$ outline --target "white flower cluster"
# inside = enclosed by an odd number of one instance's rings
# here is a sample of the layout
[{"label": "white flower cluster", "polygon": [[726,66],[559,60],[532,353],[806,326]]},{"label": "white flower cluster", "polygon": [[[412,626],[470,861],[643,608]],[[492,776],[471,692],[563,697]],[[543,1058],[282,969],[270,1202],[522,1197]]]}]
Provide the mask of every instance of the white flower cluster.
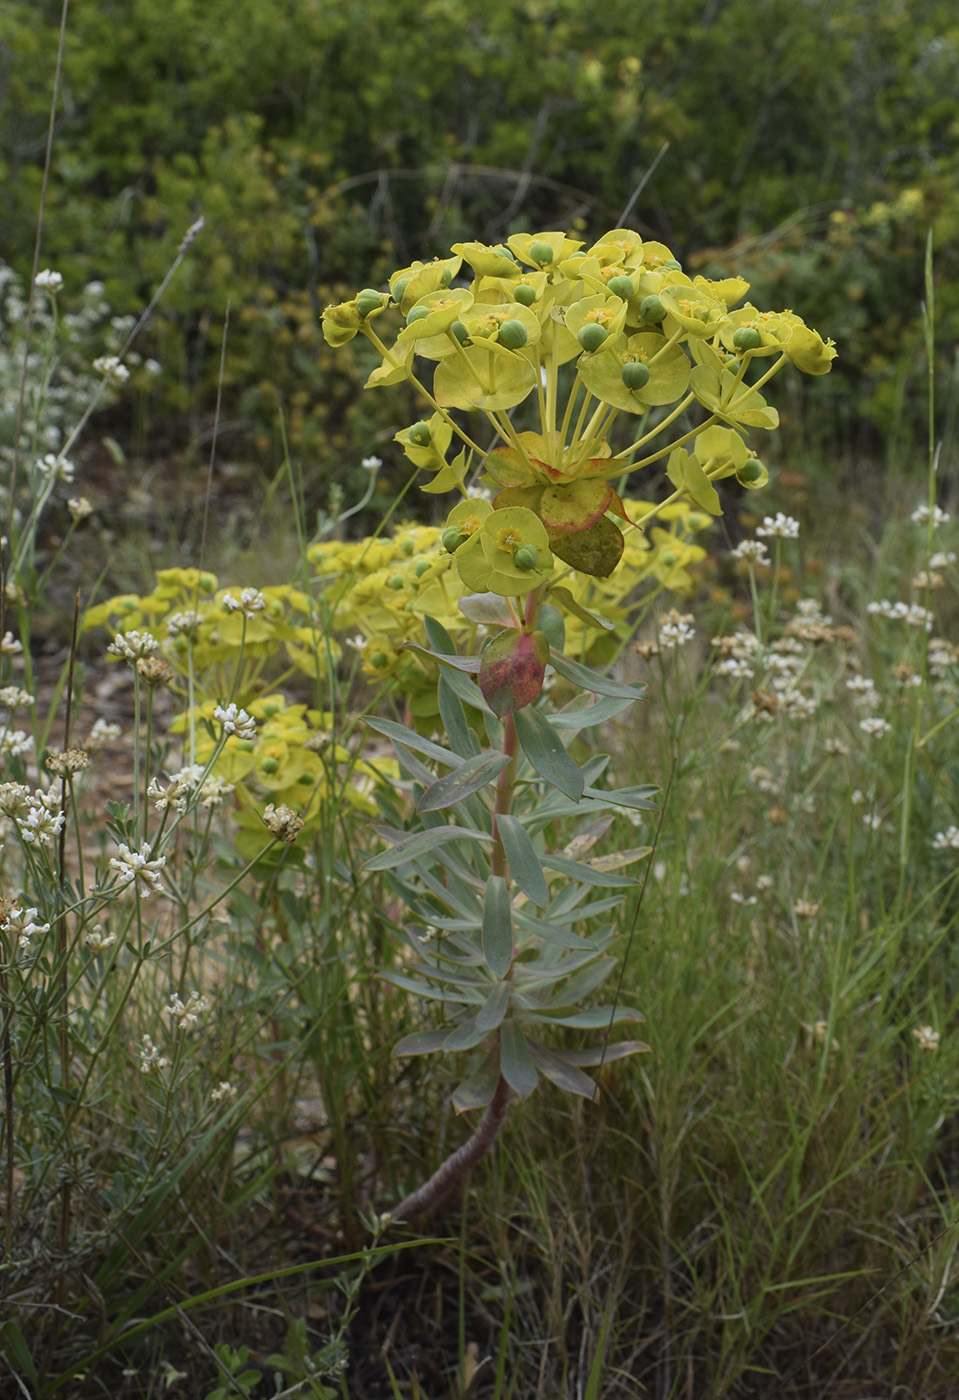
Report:
[{"label": "white flower cluster", "polygon": [[140,1072],[146,1074],[157,1073],[171,1065],[168,1057],[161,1054],[148,1034],[144,1034],[142,1039],[143,1043],[139,1049],[140,1059]]},{"label": "white flower cluster", "polygon": [[93,751],[99,751],[109,744],[118,740],[122,734],[122,729],[118,724],[99,718],[93,724],[86,745],[87,749]]},{"label": "white flower cluster", "polygon": [[732,552],[732,557],[746,562],[754,566],[764,566],[770,564],[767,547],[762,539],[744,539]]},{"label": "white flower cluster", "polygon": [[664,617],[660,624],[658,632],[658,640],[661,650],[668,651],[685,645],[695,637],[695,630],[692,624],[694,619],[692,614],[681,615],[675,610],[670,610]]},{"label": "white flower cluster", "polygon": [[214,711],[214,717],[222,726],[226,735],[235,735],[242,739],[253,739],[256,735],[256,720],[244,710],[232,702],[225,707],[218,705]]},{"label": "white flower cluster", "polygon": [[0,655],[13,656],[22,652],[22,645],[20,641],[14,638],[12,632],[7,630],[0,641]]},{"label": "white flower cluster", "polygon": [[21,951],[28,951],[33,937],[48,932],[51,926],[49,922],[37,923],[38,908],[34,907],[25,908],[18,904],[14,903],[0,924],[0,928],[6,933],[16,937]]},{"label": "white flower cluster", "polygon": [[371,473],[376,473],[383,463],[381,458],[375,455],[371,455],[361,459],[361,467],[365,470]]},{"label": "white flower cluster", "polygon": [[29,706],[34,703],[34,696],[22,688],[10,685],[0,688],[0,704],[10,710]]},{"label": "white flower cluster", "polygon": [[60,792],[56,787],[32,790],[24,784],[14,782],[0,783],[0,812],[14,821],[21,839],[29,845],[46,846],[59,834],[65,823],[65,816],[60,810]]},{"label": "white flower cluster", "polygon": [[775,517],[768,516],[764,517],[762,525],[757,528],[756,533],[757,537],[761,539],[775,538],[790,539],[798,539],[799,531],[799,521],[778,511]]},{"label": "white flower cluster", "polygon": [[166,630],[169,637],[190,636],[198,630],[202,620],[201,615],[195,610],[185,610],[173,614],[166,620]]},{"label": "white flower cluster", "polygon": [[225,1101],[233,1101],[237,1096],[237,1088],[231,1083],[227,1081],[220,1081],[216,1087],[210,1092],[210,1101],[215,1104]]},{"label": "white flower cluster", "polygon": [[117,355],[105,355],[97,358],[93,363],[93,368],[107,380],[115,385],[122,385],[130,379],[130,371],[121,362]]},{"label": "white flower cluster", "polygon": [[910,518],[915,524],[926,525],[931,521],[934,527],[938,527],[947,523],[950,518],[949,514],[937,505],[930,508],[928,504],[922,504],[913,511]]},{"label": "white flower cluster", "polygon": [[39,289],[55,293],[62,287],[63,277],[59,272],[49,269],[45,269],[37,273],[34,282],[34,286]]},{"label": "white flower cluster", "polygon": [[132,663],[140,658],[154,654],[159,649],[159,643],[153,635],[146,631],[133,630],[124,634],[116,633],[114,641],[107,646],[107,654],[119,657]]},{"label": "white flower cluster", "polygon": [[117,940],[116,934],[103,934],[102,926],[98,925],[84,935],[84,943],[94,955],[104,952],[114,945]]},{"label": "white flower cluster", "polygon": [[933,615],[918,604],[910,604],[900,601],[893,602],[885,599],[871,602],[867,605],[867,612],[890,620],[903,621],[909,626],[924,628],[927,632],[931,630],[933,623]]},{"label": "white flower cluster", "polygon": [[37,461],[37,469],[42,479],[57,481],[67,484],[74,482],[75,472],[75,465],[68,459],[49,452],[42,458]]},{"label": "white flower cluster", "polygon": [[12,758],[19,758],[26,757],[33,751],[33,737],[21,730],[6,730],[0,736],[0,756]]},{"label": "white flower cluster", "polygon": [[891,732],[892,726],[887,720],[877,716],[871,716],[859,721],[859,729],[871,739],[884,737]]},{"label": "white flower cluster", "polygon": [[937,1050],[939,1046],[940,1033],[931,1026],[927,1025],[922,1025],[912,1031],[913,1036],[917,1042],[918,1049],[924,1052]]},{"label": "white flower cluster", "polygon": [[222,600],[224,608],[229,612],[241,612],[245,618],[252,619],[256,614],[266,608],[266,600],[262,592],[254,588],[247,587],[242,590],[239,600],[234,597],[230,592],[225,593]]},{"label": "white flower cluster", "polygon": [[154,893],[164,893],[161,878],[161,873],[166,863],[166,857],[162,856],[150,861],[151,844],[144,841],[137,852],[124,843],[118,843],[118,856],[110,859],[109,866],[117,872],[117,883],[122,887],[132,883],[136,891],[145,899]]},{"label": "white flower cluster", "polygon": [[943,831],[937,832],[933,839],[933,848],[941,850],[959,850],[959,827],[951,825]]},{"label": "white flower cluster", "polygon": [[957,562],[957,555],[955,551],[940,551],[932,554],[930,558],[929,563],[931,569],[941,569],[949,567]]},{"label": "white flower cluster", "polygon": [[167,1014],[175,1021],[178,1029],[184,1031],[194,1028],[199,1022],[200,1017],[209,1007],[209,1001],[195,991],[191,991],[185,1004],[177,993],[172,993],[170,1001],[165,1009]]},{"label": "white flower cluster", "polygon": [[852,692],[855,703],[861,707],[868,708],[875,708],[880,702],[880,698],[876,689],[875,683],[871,678],[857,674],[848,679],[845,683],[847,689]]}]

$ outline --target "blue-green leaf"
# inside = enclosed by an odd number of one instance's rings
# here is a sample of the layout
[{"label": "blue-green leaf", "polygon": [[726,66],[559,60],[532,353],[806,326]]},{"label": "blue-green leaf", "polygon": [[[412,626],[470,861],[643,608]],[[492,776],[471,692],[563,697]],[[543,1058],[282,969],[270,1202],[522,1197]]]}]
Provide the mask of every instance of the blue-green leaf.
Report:
[{"label": "blue-green leaf", "polygon": [[477,1016],[471,1016],[447,1033],[443,1043],[443,1050],[448,1053],[457,1053],[471,1049],[480,1043],[485,1037],[486,1031],[479,1027]]},{"label": "blue-green leaf", "polygon": [[508,980],[503,980],[494,987],[481,1010],[477,1014],[475,1019],[476,1029],[485,1033],[495,1029],[502,1023],[509,1006],[512,990],[512,983]]},{"label": "blue-green leaf", "polygon": [[434,1053],[442,1048],[447,1032],[443,1031],[432,1031],[426,1032],[414,1033],[403,1038],[392,1050],[392,1056],[398,1058]]},{"label": "blue-green leaf", "polygon": [[511,758],[507,754],[486,752],[467,759],[451,773],[432,783],[421,796],[416,809],[421,812],[436,811],[456,805],[484,787],[509,764]]},{"label": "blue-green leaf", "polygon": [[479,751],[479,743],[467,720],[462,702],[452,689],[444,675],[439,676],[437,688],[437,697],[441,716],[446,734],[454,751],[462,758],[470,758]]},{"label": "blue-green leaf", "polygon": [[604,723],[616,717],[634,702],[630,699],[619,697],[605,697],[588,704],[571,704],[551,716],[551,722],[555,727],[579,730]]},{"label": "blue-green leaf", "polygon": [[503,1076],[519,1096],[524,1099],[532,1093],[537,1083],[537,1072],[524,1035],[516,1023],[511,1020],[503,1023],[500,1032],[500,1067]]},{"label": "blue-green leaf", "polygon": [[407,727],[389,720],[366,717],[365,723],[368,727],[401,745],[436,761],[449,765],[455,765],[458,757],[449,750],[423,737]]},{"label": "blue-green leaf", "polygon": [[623,807],[637,810],[658,811],[660,806],[650,799],[661,790],[652,784],[607,791],[589,787],[585,788],[585,796]]},{"label": "blue-green leaf", "polygon": [[496,977],[504,978],[509,969],[513,954],[512,913],[506,880],[502,876],[490,875],[487,880],[483,911],[482,938],[483,955],[488,966]]},{"label": "blue-green leaf", "polygon": [[543,855],[542,864],[548,869],[552,869],[570,878],[591,886],[611,888],[626,888],[634,885],[638,882],[630,877],[608,873],[595,869],[584,862],[578,862],[561,856]]},{"label": "blue-green leaf", "polygon": [[509,864],[510,874],[522,892],[540,908],[545,908],[549,898],[548,888],[540,862],[526,829],[518,819],[510,815],[502,814],[497,817],[498,829]]},{"label": "blue-green leaf", "polygon": [[570,758],[558,736],[541,711],[532,706],[516,712],[513,717],[519,739],[524,753],[534,770],[549,783],[575,802],[583,795],[585,784],[584,777],[578,765]]},{"label": "blue-green leaf", "polygon": [[605,696],[641,700],[646,699],[646,685],[635,685],[616,681],[576,662],[564,654],[553,654],[550,658],[550,663],[558,673],[582,690]]},{"label": "blue-green leaf", "polygon": [[591,1078],[544,1047],[529,1041],[530,1051],[535,1064],[549,1080],[564,1090],[594,1101],[599,1099],[599,1089]]},{"label": "blue-green leaf", "polygon": [[369,871],[390,869],[409,862],[446,842],[463,840],[492,842],[492,837],[477,830],[449,824],[416,833],[387,851],[379,853],[366,861],[363,868]]}]

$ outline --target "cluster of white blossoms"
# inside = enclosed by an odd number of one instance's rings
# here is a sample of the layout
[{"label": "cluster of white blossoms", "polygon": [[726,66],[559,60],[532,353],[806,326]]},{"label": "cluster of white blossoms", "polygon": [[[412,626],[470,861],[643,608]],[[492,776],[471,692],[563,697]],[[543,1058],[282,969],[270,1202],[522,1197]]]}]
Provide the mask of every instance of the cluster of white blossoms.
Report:
[{"label": "cluster of white blossoms", "polygon": [[948,513],[936,505],[931,508],[928,504],[922,504],[913,511],[910,518],[915,524],[928,525],[931,521],[934,527],[938,527],[948,523],[950,517]]},{"label": "cluster of white blossoms", "polygon": [[0,928],[3,932],[16,938],[21,951],[29,951],[33,937],[49,932],[51,926],[49,922],[41,923],[37,922],[38,911],[36,907],[23,907],[15,902],[8,911],[0,924]]},{"label": "cluster of white blossoms", "polygon": [[216,1087],[210,1092],[210,1099],[212,1103],[216,1104],[224,1101],[231,1102],[237,1097],[237,1088],[231,1083],[227,1081],[220,1081]]},{"label": "cluster of white blossoms", "polygon": [[931,1026],[927,1025],[922,1025],[912,1031],[913,1036],[917,1042],[918,1049],[924,1052],[937,1050],[939,1046],[940,1033]]},{"label": "cluster of white blossoms", "polygon": [[20,838],[29,845],[47,846],[58,836],[65,823],[65,817],[60,809],[61,799],[60,791],[55,787],[31,790],[28,786],[15,782],[0,783],[0,812],[15,823]]},{"label": "cluster of white blossoms", "polygon": [[169,809],[181,815],[186,812],[192,793],[198,793],[197,805],[210,809],[215,808],[234,791],[234,785],[209,772],[199,764],[191,764],[167,776],[167,787],[164,787],[158,777],[152,778],[147,790],[157,812],[162,813]]},{"label": "cluster of white blossoms", "polygon": [[22,730],[6,730],[0,736],[0,756],[10,758],[23,758],[29,756],[33,749],[33,737]]},{"label": "cluster of white blossoms", "polygon": [[130,377],[130,372],[117,355],[103,355],[93,361],[93,368],[112,384],[121,385],[127,382]]},{"label": "cluster of white blossoms", "polygon": [[880,738],[884,737],[891,732],[892,726],[887,720],[877,716],[871,716],[859,721],[859,729],[870,739]]},{"label": "cluster of white blossoms", "polygon": [[70,485],[75,479],[75,464],[68,459],[49,452],[36,462],[38,473],[42,479],[57,481]]},{"label": "cluster of white blossoms", "polygon": [[144,1034],[142,1038],[142,1044],[139,1049],[141,1073],[148,1074],[158,1073],[170,1065],[169,1057],[161,1054],[148,1034]]},{"label": "cluster of white blossoms", "polygon": [[256,719],[232,702],[226,707],[219,705],[214,708],[214,717],[222,726],[226,735],[235,735],[242,739],[252,739],[256,737]]},{"label": "cluster of white blossoms", "polygon": [[122,735],[122,729],[118,724],[99,718],[94,722],[86,743],[86,748],[90,751],[100,751],[109,744],[117,741]]},{"label": "cluster of white blossoms", "polygon": [[928,610],[917,604],[908,604],[902,601],[892,601],[884,599],[870,602],[867,606],[867,612],[871,615],[880,616],[889,620],[903,621],[906,625],[931,631],[934,619]]},{"label": "cluster of white blossoms", "polygon": [[799,534],[799,521],[779,511],[775,516],[765,516],[762,523],[756,530],[756,534],[759,539],[781,538],[786,539],[797,539]]},{"label": "cluster of white blossoms", "polygon": [[54,293],[58,292],[63,284],[63,277],[59,272],[49,269],[45,269],[37,273],[34,282],[34,286],[39,289]]},{"label": "cluster of white blossoms", "polygon": [[118,856],[110,858],[109,866],[117,872],[117,882],[121,887],[133,884],[136,891],[144,899],[155,893],[164,893],[161,877],[161,873],[166,863],[166,856],[160,856],[150,861],[151,844],[145,841],[136,852],[124,843],[118,843]]},{"label": "cluster of white blossoms", "polygon": [[195,991],[191,991],[185,1004],[178,994],[172,992],[170,1001],[165,1009],[166,1013],[176,1024],[178,1030],[183,1031],[193,1029],[199,1022],[200,1017],[209,1007],[209,1001]]},{"label": "cluster of white blossoms", "polygon": [[146,631],[132,630],[124,634],[116,633],[113,642],[106,647],[107,654],[115,656],[133,663],[139,659],[153,654],[159,649],[159,643],[153,635]]},{"label": "cluster of white blossoms", "polygon": [[694,618],[692,614],[679,614],[677,610],[672,609],[664,615],[660,623],[658,631],[658,641],[661,651],[669,651],[685,645],[695,637],[695,630],[692,625]]},{"label": "cluster of white blossoms", "polygon": [[863,708],[875,708],[880,702],[880,698],[873,680],[857,673],[845,682],[846,688],[852,693],[855,704]]},{"label": "cluster of white blossoms", "polygon": [[222,600],[223,607],[229,612],[240,612],[248,619],[254,618],[256,614],[266,608],[266,600],[262,592],[256,588],[248,587],[242,590],[238,600],[231,592],[225,593]]},{"label": "cluster of white blossoms", "polygon": [[937,832],[933,839],[933,848],[941,850],[959,850],[959,827],[950,824],[944,831]]},{"label": "cluster of white blossoms", "polygon": [[189,609],[171,614],[166,621],[166,630],[169,637],[189,636],[197,632],[203,620],[201,615],[197,610]]},{"label": "cluster of white blossoms", "polygon": [[732,551],[732,557],[746,562],[754,567],[761,566],[766,566],[771,563],[765,542],[760,539],[744,539]]},{"label": "cluster of white blossoms", "polygon": [[740,629],[736,633],[725,636],[716,636],[711,639],[711,646],[722,654],[722,659],[715,668],[715,674],[737,679],[751,678],[755,670],[757,654],[761,647],[755,635]]},{"label": "cluster of white blossoms", "polygon": [[105,934],[101,925],[95,925],[93,929],[87,932],[84,937],[84,943],[94,955],[98,954],[107,950],[117,942],[116,934]]}]

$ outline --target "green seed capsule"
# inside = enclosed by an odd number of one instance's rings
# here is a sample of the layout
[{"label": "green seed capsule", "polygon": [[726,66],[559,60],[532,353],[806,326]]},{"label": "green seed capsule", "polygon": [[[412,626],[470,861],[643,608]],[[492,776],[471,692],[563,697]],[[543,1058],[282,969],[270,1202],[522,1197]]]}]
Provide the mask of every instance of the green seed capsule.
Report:
[{"label": "green seed capsule", "polygon": [[538,565],[538,551],[535,546],[524,545],[515,550],[513,557],[514,564],[520,569],[525,571],[535,569]]},{"label": "green seed capsule", "polygon": [[282,707],[280,704],[274,701],[270,701],[265,704],[263,708],[263,713],[266,718],[271,718],[278,713]]},{"label": "green seed capsule", "polygon": [[406,320],[407,325],[411,325],[417,321],[423,319],[429,315],[429,308],[424,306],[416,305],[410,309],[407,315]]},{"label": "green seed capsule", "polygon": [[504,322],[500,327],[498,337],[498,343],[511,350],[518,350],[526,345],[528,337],[526,328],[520,320],[511,319]]},{"label": "green seed capsule", "polygon": [[527,283],[521,283],[513,289],[514,300],[519,303],[527,307],[532,305],[537,298],[537,293],[535,287]]},{"label": "green seed capsule", "polygon": [[634,292],[634,288],[631,278],[624,274],[620,274],[611,278],[607,285],[608,292],[624,300],[630,299]]},{"label": "green seed capsule", "polygon": [[761,461],[756,458],[749,458],[739,470],[737,474],[738,478],[744,482],[754,482],[760,480],[763,475],[764,467]]},{"label": "green seed capsule", "polygon": [[724,357],[724,366],[730,373],[734,374],[738,373],[740,366],[740,360],[734,355],[730,354]]},{"label": "green seed capsule", "polygon": [[608,333],[604,327],[597,322],[591,322],[584,325],[578,333],[578,341],[585,352],[592,353],[598,351],[608,338]]},{"label": "green seed capsule", "polygon": [[431,566],[428,560],[422,559],[417,561],[414,567],[414,573],[416,578],[420,578],[427,572],[428,572]]},{"label": "green seed capsule", "polygon": [[391,293],[394,300],[398,305],[401,302],[410,281],[410,277],[404,277],[397,280],[393,286]]},{"label": "green seed capsule", "polygon": [[640,314],[647,323],[658,324],[665,320],[666,311],[658,296],[652,295],[643,299],[639,308]]},{"label": "green seed capsule", "polygon": [[661,557],[661,561],[665,567],[673,567],[678,561],[678,557],[673,551],[665,551]]},{"label": "green seed capsule", "polygon": [[424,447],[430,445],[431,439],[431,430],[430,425],[426,420],[421,420],[410,427],[408,431],[409,441],[415,445]]},{"label": "green seed capsule", "polygon": [[457,526],[449,526],[443,531],[442,540],[443,547],[450,553],[454,553],[464,541],[464,537]]},{"label": "green seed capsule", "polygon": [[541,265],[546,265],[551,263],[554,258],[553,248],[548,244],[542,241],[538,241],[530,245],[529,251],[529,255],[531,259]]},{"label": "green seed capsule", "polygon": [[448,287],[452,281],[452,273],[449,267],[444,267],[441,276],[441,285],[444,289]]},{"label": "green seed capsule", "polygon": [[279,761],[275,758],[267,757],[262,760],[260,765],[261,771],[268,775],[275,774],[279,768]]},{"label": "green seed capsule", "polygon": [[461,320],[456,320],[450,327],[451,332],[460,344],[466,344],[469,340],[469,333],[467,328]]},{"label": "green seed capsule", "polygon": [[507,245],[495,245],[493,250],[496,255],[506,260],[515,262],[515,258],[511,249]]},{"label": "green seed capsule", "polygon": [[733,333],[733,344],[737,349],[743,351],[754,350],[760,348],[762,341],[761,334],[757,329],[750,327],[740,327]]},{"label": "green seed capsule", "polygon": [[621,379],[627,389],[634,391],[644,388],[650,379],[650,371],[647,365],[641,362],[626,362],[621,368]]},{"label": "green seed capsule", "polygon": [[664,260],[663,267],[667,269],[681,271],[681,265],[679,261],[675,259]]},{"label": "green seed capsule", "polygon": [[359,292],[357,299],[357,309],[362,317],[366,317],[383,306],[383,296],[378,290],[366,288]]},{"label": "green seed capsule", "polygon": [[212,573],[201,573],[198,580],[199,592],[206,594],[210,594],[215,591],[217,584],[217,579]]},{"label": "green seed capsule", "polygon": [[403,589],[405,581],[403,575],[397,573],[390,576],[387,582],[387,587],[395,592]]},{"label": "green seed capsule", "polygon": [[369,661],[371,666],[378,669],[385,667],[388,663],[388,655],[380,649],[370,655]]},{"label": "green seed capsule", "polygon": [[407,537],[401,543],[400,548],[403,555],[408,558],[414,553],[415,548],[415,544],[413,540]]}]

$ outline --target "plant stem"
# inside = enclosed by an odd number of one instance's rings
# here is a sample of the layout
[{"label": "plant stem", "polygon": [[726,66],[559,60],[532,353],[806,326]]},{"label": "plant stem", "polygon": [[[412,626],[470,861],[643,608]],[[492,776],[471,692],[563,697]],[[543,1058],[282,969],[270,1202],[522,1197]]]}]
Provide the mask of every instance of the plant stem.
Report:
[{"label": "plant stem", "polygon": [[432,1176],[418,1188],[403,1199],[390,1213],[394,1219],[411,1220],[430,1216],[440,1208],[453,1188],[471,1168],[489,1152],[505,1120],[510,1100],[510,1087],[501,1075],[495,1092],[479,1124],[467,1141],[447,1158]]}]

